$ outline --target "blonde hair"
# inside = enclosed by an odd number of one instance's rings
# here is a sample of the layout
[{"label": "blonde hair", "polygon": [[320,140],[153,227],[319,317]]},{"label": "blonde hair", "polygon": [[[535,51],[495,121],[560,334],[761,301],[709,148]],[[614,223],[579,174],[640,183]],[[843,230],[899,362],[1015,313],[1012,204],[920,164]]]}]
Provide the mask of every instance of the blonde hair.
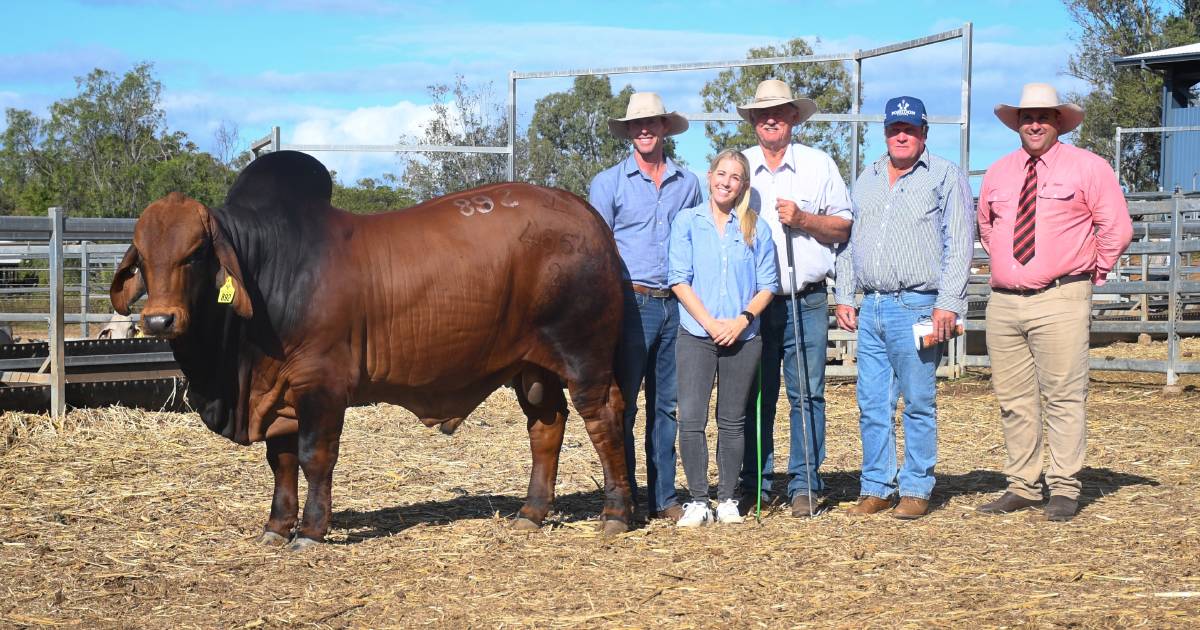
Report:
[{"label": "blonde hair", "polygon": [[724,159],[733,159],[741,166],[743,173],[743,187],[734,203],[733,210],[738,219],[745,243],[750,249],[754,249],[754,243],[758,213],[750,207],[750,167],[747,158],[739,151],[735,149],[725,149],[718,153],[710,162],[709,173],[713,173]]}]

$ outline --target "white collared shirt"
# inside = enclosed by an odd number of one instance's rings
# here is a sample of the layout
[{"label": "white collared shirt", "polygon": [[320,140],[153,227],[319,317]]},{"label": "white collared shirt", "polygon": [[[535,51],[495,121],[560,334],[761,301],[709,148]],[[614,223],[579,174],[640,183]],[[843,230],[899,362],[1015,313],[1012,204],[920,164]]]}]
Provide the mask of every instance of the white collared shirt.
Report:
[{"label": "white collared shirt", "polygon": [[[791,274],[788,270],[787,243],[776,207],[776,200],[780,198],[793,200],[802,211],[853,220],[851,198],[834,161],[825,152],[797,143],[789,144],[780,166],[772,173],[768,168],[760,145],[742,151],[749,161],[751,173],[751,205],[771,229],[780,271],[780,295],[792,293]],[[798,229],[792,231],[792,243],[795,265],[795,274],[799,289],[833,276],[835,262],[835,246],[822,244],[810,235]]]}]

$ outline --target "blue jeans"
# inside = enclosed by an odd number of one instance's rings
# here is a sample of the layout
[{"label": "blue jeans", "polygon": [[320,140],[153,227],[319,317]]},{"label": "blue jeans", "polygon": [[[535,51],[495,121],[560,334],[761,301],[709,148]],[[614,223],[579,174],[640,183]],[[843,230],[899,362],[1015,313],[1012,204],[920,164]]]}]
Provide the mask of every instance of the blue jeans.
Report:
[{"label": "blue jeans", "polygon": [[[858,367],[857,397],[861,415],[860,428],[863,452],[860,495],[887,498],[899,491],[900,496],[929,499],[935,483],[934,468],[937,460],[936,393],[936,369],[941,358],[942,345],[917,351],[912,328],[919,319],[930,317],[937,294],[903,291],[896,293],[868,293],[864,299],[858,315],[857,363]],[[898,395],[903,395],[904,457],[903,469],[897,471],[896,440],[894,424]]]},{"label": "blue jeans", "polygon": [[[760,335],[763,339],[761,366],[761,434],[763,490],[769,491],[774,480],[774,441],[773,432],[777,401],[779,396],[781,366],[790,408],[790,446],[787,493],[790,500],[799,494],[819,495],[826,489],[818,471],[825,457],[825,369],[829,324],[827,295],[824,288],[797,295],[795,301],[801,315],[798,324],[799,344],[794,330],[791,297],[777,295],[761,315]],[[752,392],[747,406],[745,451],[741,479],[743,489],[753,495],[756,484],[757,455],[754,440],[757,409],[756,395]],[[801,351],[802,365],[797,365],[797,348]],[[806,466],[805,435],[808,439]]]},{"label": "blue jeans", "polygon": [[675,298],[654,298],[626,289],[621,339],[617,354],[616,377],[625,403],[624,420],[624,443],[628,476],[635,500],[637,495],[634,432],[638,393],[644,379],[646,404],[645,449],[648,510],[660,511],[679,503],[675,486],[677,421],[676,336],[679,325],[679,305]]}]

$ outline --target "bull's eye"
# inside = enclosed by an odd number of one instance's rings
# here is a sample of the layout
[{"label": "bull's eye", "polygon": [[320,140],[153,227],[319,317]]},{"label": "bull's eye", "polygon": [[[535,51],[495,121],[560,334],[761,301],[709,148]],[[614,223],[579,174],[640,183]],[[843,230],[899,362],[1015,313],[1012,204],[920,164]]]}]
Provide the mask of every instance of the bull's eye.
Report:
[{"label": "bull's eye", "polygon": [[207,247],[200,247],[193,251],[188,257],[184,259],[183,263],[188,266],[192,266],[200,264],[206,259]]}]

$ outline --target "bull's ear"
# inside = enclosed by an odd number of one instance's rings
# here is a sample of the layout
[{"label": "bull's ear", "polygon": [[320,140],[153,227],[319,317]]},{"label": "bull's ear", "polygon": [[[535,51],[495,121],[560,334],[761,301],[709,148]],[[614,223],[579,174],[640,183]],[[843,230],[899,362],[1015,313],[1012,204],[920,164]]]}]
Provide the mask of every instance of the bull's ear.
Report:
[{"label": "bull's ear", "polygon": [[145,294],[145,286],[142,274],[138,272],[137,265],[140,259],[139,253],[135,245],[130,245],[116,271],[110,289],[110,299],[115,311],[123,315],[130,315],[130,305]]},{"label": "bull's ear", "polygon": [[[206,225],[220,268],[217,274],[216,280],[221,302],[231,298],[230,305],[238,316],[248,320],[252,318],[253,314],[252,302],[249,295],[246,291],[242,273],[235,250],[229,242],[220,226],[210,212],[206,212]],[[233,295],[227,295],[231,290]]]}]

